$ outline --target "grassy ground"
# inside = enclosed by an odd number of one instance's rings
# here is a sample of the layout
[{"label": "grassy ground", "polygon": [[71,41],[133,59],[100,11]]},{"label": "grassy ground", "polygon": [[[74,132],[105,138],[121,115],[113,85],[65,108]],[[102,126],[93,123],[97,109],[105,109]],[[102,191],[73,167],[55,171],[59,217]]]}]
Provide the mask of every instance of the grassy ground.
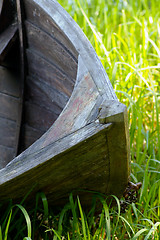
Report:
[{"label": "grassy ground", "polygon": [[[55,216],[51,209],[48,213],[47,199],[42,195],[37,197],[42,199],[43,204],[41,208],[38,206],[27,214],[21,205],[14,206],[12,213],[9,208],[13,207],[11,203],[9,203],[5,213],[0,218],[0,224],[2,227],[0,231],[0,240],[6,240],[5,235],[10,239],[8,233],[8,227],[12,234],[19,231],[14,239],[22,239],[27,233],[26,225],[28,228],[28,237],[35,239],[133,239],[160,239],[159,225],[160,223],[160,128],[159,124],[160,120],[160,7],[159,0],[136,0],[132,1],[122,0],[80,0],[58,0],[61,4],[70,14],[86,34],[96,51],[110,79],[119,100],[127,105],[128,111],[130,130],[131,158],[131,180],[134,182],[142,181],[142,186],[137,204],[132,204],[126,213],[121,213],[119,203],[117,199],[117,208],[109,208],[104,200],[100,196],[99,199],[103,205],[102,213],[98,216],[94,214],[94,203],[90,212],[85,215],[81,208],[80,200],[74,201],[71,195],[67,204],[58,216]],[[43,238],[36,237],[36,226],[39,229]],[[21,209],[22,215],[15,216],[15,212],[16,208]],[[28,224],[22,224],[25,223],[24,216]],[[30,217],[32,220],[32,231],[31,226]],[[38,200],[35,200],[35,204],[38,204]],[[44,233],[48,228],[48,232]]]}]

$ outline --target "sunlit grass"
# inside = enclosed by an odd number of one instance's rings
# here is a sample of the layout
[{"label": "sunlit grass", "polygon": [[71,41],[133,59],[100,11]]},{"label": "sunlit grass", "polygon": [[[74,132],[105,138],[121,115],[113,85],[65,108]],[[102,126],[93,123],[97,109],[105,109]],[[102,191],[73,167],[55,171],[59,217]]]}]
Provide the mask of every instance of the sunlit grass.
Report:
[{"label": "sunlit grass", "polygon": [[119,100],[128,106],[128,110],[130,133],[131,157],[131,168],[132,166],[131,180],[135,182],[142,181],[143,184],[140,195],[139,202],[136,207],[132,206],[125,216],[128,221],[134,230],[137,225],[140,229],[146,226],[148,228],[150,224],[148,220],[152,221],[152,229],[150,232],[152,238],[159,239],[153,226],[157,223],[156,228],[158,227],[160,218],[160,152],[160,63],[160,5],[158,0],[148,1],[149,0],[133,1],[117,0],[113,1],[97,0],[76,0],[64,1],[58,0],[61,4],[72,16],[86,34],[96,51],[108,75]]},{"label": "sunlit grass", "polygon": [[159,123],[160,119],[159,110],[160,112],[160,96],[159,92],[160,84],[159,76],[160,68],[160,17],[158,1],[121,1],[95,1],[97,0],[80,1],[76,0],[64,1],[59,1],[78,23],[88,37],[100,58],[120,101],[124,103],[128,106],[129,114],[130,128],[132,159],[139,158],[139,154],[147,148],[146,154],[153,156],[156,160],[160,158],[160,135]]}]

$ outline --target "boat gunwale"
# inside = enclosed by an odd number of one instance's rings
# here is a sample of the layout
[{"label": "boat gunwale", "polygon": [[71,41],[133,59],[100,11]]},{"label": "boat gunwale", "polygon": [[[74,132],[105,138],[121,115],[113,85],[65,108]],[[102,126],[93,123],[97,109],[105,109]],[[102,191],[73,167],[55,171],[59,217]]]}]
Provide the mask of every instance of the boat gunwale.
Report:
[{"label": "boat gunwale", "polygon": [[[27,155],[25,151],[20,154],[16,157],[10,162],[4,168],[0,169],[0,186],[9,182],[23,174],[37,167],[45,162],[52,160],[54,157],[59,155],[66,151],[68,151],[75,146],[80,143],[83,142],[92,137],[96,134],[98,134],[102,131],[106,132],[110,130],[113,124],[114,123],[101,124],[97,122],[93,122],[81,128],[77,131],[71,133],[51,143],[46,146],[35,152],[27,153]],[[63,142],[68,142],[68,145],[64,145]],[[32,161],[35,157],[36,161]],[[29,165],[29,161],[33,164]],[[61,144],[63,148],[59,147]],[[58,152],[56,152],[56,149],[58,149]],[[42,156],[46,154],[46,157]],[[22,171],[19,171],[21,167]],[[27,167],[29,166],[32,166],[28,168]],[[81,136],[81,138],[78,137]],[[36,158],[37,155],[37,159]]]},{"label": "boat gunwale", "polygon": [[[53,0],[49,1],[43,0],[31,0],[39,7],[55,22],[73,45],[78,53],[78,67],[76,81],[72,92],[70,98],[55,122],[52,125],[43,135],[28,148],[9,163],[4,168],[0,169],[0,186],[8,186],[13,183],[27,175],[31,171],[51,161],[56,157],[80,143],[97,134],[100,134],[101,131],[109,131],[114,125],[117,129],[122,126],[126,131],[125,121],[122,121],[119,126],[113,123],[102,124],[97,120],[99,108],[102,103],[111,100],[118,102],[116,95],[105,71],[94,49],[80,28],[69,15],[60,5],[57,1]],[[88,110],[85,105],[80,114],[85,116],[85,122],[79,126],[77,124],[76,128],[72,127],[62,135],[61,134],[56,138],[50,142],[53,132],[51,131],[54,125],[61,122],[60,119],[63,120],[62,116],[63,116],[67,108],[71,108],[75,93],[79,90],[80,84],[85,82],[86,78],[88,78],[92,86],[92,91],[95,91],[95,96],[89,98],[91,105],[88,104]],[[122,147],[122,151],[125,156],[124,164],[121,156],[120,161],[127,170],[127,150],[125,143]],[[127,181],[128,171],[127,171],[125,176],[121,176],[124,169],[118,174],[124,179],[123,188]],[[115,162],[114,153],[108,160],[107,164],[111,164],[110,161],[113,157]],[[77,120],[80,122],[78,114],[73,121]],[[92,132],[90,127],[99,129]],[[85,129],[88,129],[87,134],[82,134]],[[46,142],[44,141],[47,134],[49,136]],[[126,135],[123,131],[122,134],[125,140]],[[92,113],[94,107],[96,108],[96,112]],[[109,185],[111,183],[112,179],[109,179]],[[62,145],[67,141],[68,141],[66,145]],[[60,147],[60,141],[63,148]],[[56,146],[59,152],[56,152]],[[73,136],[74,141],[71,141]],[[105,138],[105,145],[107,143]],[[119,170],[116,168],[115,172]]]}]

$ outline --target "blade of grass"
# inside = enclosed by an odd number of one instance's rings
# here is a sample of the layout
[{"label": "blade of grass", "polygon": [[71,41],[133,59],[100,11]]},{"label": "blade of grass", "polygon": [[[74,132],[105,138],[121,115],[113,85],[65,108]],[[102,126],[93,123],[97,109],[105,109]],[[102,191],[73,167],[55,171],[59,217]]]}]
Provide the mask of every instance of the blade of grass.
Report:
[{"label": "blade of grass", "polygon": [[11,220],[12,213],[12,209],[11,209],[7,222],[7,223],[4,236],[4,240],[7,240],[8,236],[9,227]]},{"label": "blade of grass", "polygon": [[77,197],[78,201],[78,204],[81,218],[82,226],[82,228],[84,240],[87,240],[86,229],[85,219],[82,209],[80,202],[79,197]]}]

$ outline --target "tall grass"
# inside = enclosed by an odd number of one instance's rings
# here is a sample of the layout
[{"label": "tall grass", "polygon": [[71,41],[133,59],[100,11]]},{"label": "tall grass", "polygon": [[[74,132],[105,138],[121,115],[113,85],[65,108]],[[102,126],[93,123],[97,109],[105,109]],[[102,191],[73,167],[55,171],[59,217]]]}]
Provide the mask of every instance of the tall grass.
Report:
[{"label": "tall grass", "polygon": [[150,0],[138,0],[132,1],[128,0],[113,0],[109,1],[101,0],[74,0],[66,1],[59,0],[60,4],[68,11],[86,34],[96,51],[110,79],[119,100],[128,106],[128,110],[130,133],[131,157],[131,169],[132,167],[131,179],[135,182],[142,181],[143,185],[141,190],[138,204],[132,206],[125,216],[133,228],[151,225],[153,227],[150,234],[156,238],[154,226],[158,227],[160,219],[160,132],[160,38],[160,5],[158,0],[148,1]]},{"label": "tall grass", "polygon": [[[85,214],[83,208],[79,199],[73,200],[71,195],[68,203],[57,217],[52,209],[48,210],[47,201],[44,196],[39,195],[36,200],[36,208],[29,212],[32,217],[32,238],[35,239],[100,239],[160,239],[159,227],[160,221],[160,117],[160,7],[159,0],[112,0],[108,1],[104,0],[59,0],[59,2],[70,14],[79,25],[87,36],[95,49],[108,75],[119,100],[123,103],[127,105],[128,109],[130,132],[131,158],[131,180],[135,182],[142,181],[142,186],[137,204],[132,204],[125,213],[121,213],[119,202],[116,198],[117,205],[117,209],[113,209],[107,205],[106,201],[100,198],[103,208],[99,215],[95,214],[95,205],[93,204],[91,211]],[[5,233],[12,233],[18,225],[22,227],[24,236],[26,236],[27,228],[23,229],[24,217],[16,220],[18,224],[15,225],[11,219],[11,204],[2,217],[0,215],[0,239],[4,240]],[[39,197],[44,200],[41,208],[38,207]],[[37,227],[39,234],[37,238]]]},{"label": "tall grass", "polygon": [[146,151],[147,156],[153,156],[154,159],[160,159],[160,129],[159,125],[160,117],[159,113],[160,109],[159,102],[160,96],[159,92],[160,84],[159,76],[160,64],[160,7],[157,0],[150,1],[146,0],[137,1],[113,0],[111,1],[99,0],[76,0],[64,1],[58,0],[61,4],[72,16],[86,34],[96,51],[110,79],[120,101],[128,105],[130,128],[130,138],[132,155],[132,159],[136,158],[137,162],[141,156],[141,152]]}]

